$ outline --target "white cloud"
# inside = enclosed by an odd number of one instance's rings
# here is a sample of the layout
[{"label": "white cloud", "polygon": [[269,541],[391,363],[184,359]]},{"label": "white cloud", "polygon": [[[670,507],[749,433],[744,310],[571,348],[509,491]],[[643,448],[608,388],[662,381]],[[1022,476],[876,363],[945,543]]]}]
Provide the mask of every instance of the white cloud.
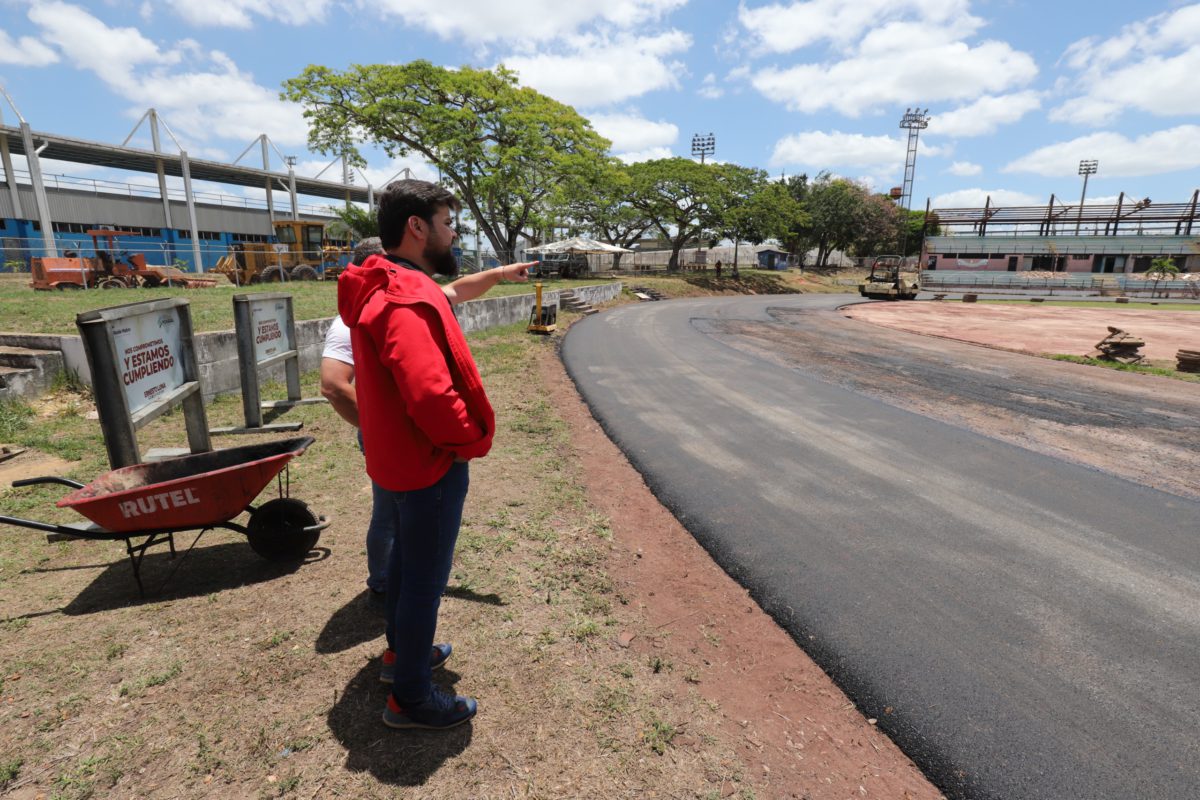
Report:
[{"label": "white cloud", "polygon": [[[45,39],[57,46],[76,67],[93,72],[113,91],[135,104],[127,111],[136,118],[148,107],[156,107],[178,135],[203,142],[217,137],[248,141],[265,132],[281,147],[306,143],[307,128],[299,106],[279,100],[276,90],[262,87],[221,51],[204,52],[197,43],[187,40],[165,50],[132,27],[110,27],[81,7],[60,1],[36,4],[29,12],[30,19],[41,28]],[[201,62],[198,70],[184,67],[184,59]]]},{"label": "white cloud", "polygon": [[1200,104],[1200,84],[1195,78],[1200,72],[1200,5],[1190,5],[1171,12],[1160,14],[1126,26],[1116,35],[1105,40],[1090,38],[1074,42],[1064,54],[1063,62],[1077,73],[1069,85],[1084,87],[1082,92],[1051,111],[1050,119],[1098,126],[1106,124],[1125,109],[1135,109],[1159,116],[1194,115]]},{"label": "white cloud", "polygon": [[322,20],[332,0],[290,0],[286,2],[262,2],[258,0],[168,0],[170,6],[188,23],[200,27],[215,27],[252,28],[254,15],[262,16],[274,22],[295,25],[301,25]]},{"label": "white cloud", "polygon": [[1023,206],[1035,205],[1046,202],[1048,198],[1038,198],[1022,192],[1002,189],[988,190],[977,188],[970,188],[938,195],[932,199],[931,204],[933,209],[983,207],[990,196],[992,207]]},{"label": "white cloud", "polygon": [[804,0],[739,10],[739,21],[767,52],[785,53],[826,40],[839,60],[766,67],[751,78],[752,85],[763,95],[794,110],[810,113],[830,108],[852,117],[886,106],[974,101],[983,93],[1000,93],[1026,84],[1038,74],[1033,58],[1001,41],[988,40],[969,44],[964,40],[972,36],[986,23],[969,13],[969,0],[830,0]]},{"label": "white cloud", "polygon": [[508,40],[545,41],[571,34],[588,24],[603,23],[628,28],[655,20],[685,4],[687,0],[572,0],[511,0],[501,3],[494,0],[458,0],[446,3],[431,3],[426,0],[358,0],[357,6],[368,13],[395,16],[411,26],[423,28],[446,40],[461,40],[485,44]]},{"label": "white cloud", "polygon": [[652,160],[665,159],[675,156],[670,147],[660,146],[632,152],[617,153],[616,157],[627,164],[637,163]]},{"label": "white cloud", "polygon": [[1038,91],[1029,90],[1005,95],[985,95],[973,102],[950,111],[934,115],[929,128],[930,134],[958,137],[978,136],[994,132],[999,126],[1016,122],[1030,112],[1041,106],[1041,97]]},{"label": "white cloud", "polygon": [[519,73],[521,82],[567,104],[584,107],[598,107],[633,98],[655,90],[678,87],[678,75],[685,67],[669,58],[691,47],[691,36],[676,29],[655,36],[641,37],[629,34],[585,34],[565,37],[564,46],[559,52],[540,52],[529,55],[514,55],[504,59],[504,64]]},{"label": "white cloud", "polygon": [[[812,131],[785,136],[776,143],[771,159],[772,166],[792,166],[811,167],[823,169],[836,166],[863,169],[882,167],[903,168],[907,151],[907,137],[875,136],[834,132]],[[922,142],[919,146],[919,153],[927,156],[940,154],[942,149]]]},{"label": "white cloud", "polygon": [[27,36],[23,36],[18,39],[14,39],[4,30],[0,28],[0,64],[8,64],[31,67],[39,67],[55,63],[60,59],[53,49],[37,39]]},{"label": "white cloud", "polygon": [[950,174],[965,177],[979,175],[982,171],[982,167],[976,163],[955,161],[951,165],[947,170]]},{"label": "white cloud", "polygon": [[133,75],[141,69],[179,63],[181,56],[178,52],[162,52],[157,45],[132,27],[110,27],[80,7],[63,2],[45,2],[34,5],[29,12],[29,18],[42,29],[44,39],[58,47],[75,66],[92,71],[111,86],[128,85],[134,81]]},{"label": "white cloud", "polygon": [[714,73],[709,73],[704,77],[701,87],[696,93],[708,99],[718,99],[724,95],[724,89],[717,85],[716,81],[716,77]]},{"label": "white cloud", "polygon": [[664,121],[653,122],[637,114],[596,114],[589,118],[596,131],[613,143],[613,150],[617,152],[646,150],[650,148],[669,146],[677,141],[679,133],[678,126]]},{"label": "white cloud", "polygon": [[1084,158],[1099,160],[1099,175],[1105,177],[1147,176],[1181,171],[1200,167],[1200,125],[1183,125],[1131,139],[1116,132],[1102,132],[1042,147],[1013,161],[1003,168],[1005,172],[1023,172],[1054,177],[1077,175],[1079,161]]},{"label": "white cloud", "polygon": [[925,26],[935,26],[957,37],[971,34],[984,23],[968,13],[969,0],[858,0],[850,4],[844,0],[806,0],[785,4],[777,3],[753,9],[744,6],[739,7],[739,21],[769,51],[779,53],[790,52],[824,40],[840,45],[851,43],[869,30],[885,23],[902,20],[914,20]]},{"label": "white cloud", "polygon": [[901,48],[881,47],[865,40],[856,55],[834,64],[802,64],[787,69],[767,68],[752,77],[752,85],[768,99],[784,104],[788,109],[812,113],[829,107],[853,118],[879,107],[893,107],[918,100],[923,104],[941,101],[960,101],[975,98],[984,92],[998,92],[1026,83],[1036,75],[1037,68],[1032,58],[1002,42],[990,41],[974,46],[954,41],[910,43]]}]

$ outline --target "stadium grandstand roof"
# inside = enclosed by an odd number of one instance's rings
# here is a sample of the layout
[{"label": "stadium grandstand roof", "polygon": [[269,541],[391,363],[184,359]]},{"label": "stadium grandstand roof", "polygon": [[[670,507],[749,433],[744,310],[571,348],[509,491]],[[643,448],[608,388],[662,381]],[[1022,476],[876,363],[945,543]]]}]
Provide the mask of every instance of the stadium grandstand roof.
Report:
[{"label": "stadium grandstand roof", "polygon": [[[35,131],[32,135],[36,146],[47,145],[39,154],[42,158],[142,172],[157,173],[156,161],[161,159],[165,174],[182,178],[181,157],[177,154],[108,144]],[[288,173],[192,158],[188,157],[191,179],[262,188],[269,178],[284,182],[281,188],[287,188]],[[368,202],[368,192],[366,187],[308,178],[296,174],[295,179],[297,194],[343,200],[348,199],[361,202]],[[0,136],[5,136],[11,153],[25,155],[23,138],[19,127],[0,125]]]},{"label": "stadium grandstand roof", "polygon": [[[982,235],[990,228],[1009,231],[1037,226],[1044,233],[1066,226],[1077,226],[1088,231],[1103,228],[1105,235],[1140,232],[1191,236],[1197,218],[1199,189],[1189,201],[1181,203],[1155,203],[1149,198],[1138,199],[1121,195],[1117,204],[1064,204],[1052,196],[1047,204],[1034,206],[994,207],[989,202],[982,208],[963,208],[933,209],[930,215],[935,215],[938,226],[951,232],[968,228]],[[1200,223],[1195,230],[1200,231]]]}]

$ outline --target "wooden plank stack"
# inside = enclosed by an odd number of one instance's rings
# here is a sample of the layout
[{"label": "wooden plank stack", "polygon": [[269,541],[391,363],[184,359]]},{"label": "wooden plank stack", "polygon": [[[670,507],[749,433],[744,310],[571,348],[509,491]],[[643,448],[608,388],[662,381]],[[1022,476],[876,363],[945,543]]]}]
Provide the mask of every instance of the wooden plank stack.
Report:
[{"label": "wooden plank stack", "polygon": [[1144,356],[1138,351],[1146,344],[1144,340],[1120,329],[1112,326],[1108,326],[1109,335],[1095,345],[1098,352],[1097,358],[1104,360],[1130,364],[1140,363]]},{"label": "wooden plank stack", "polygon": [[1177,362],[1177,370],[1181,372],[1196,373],[1200,373],[1200,350],[1179,349],[1176,356]]}]

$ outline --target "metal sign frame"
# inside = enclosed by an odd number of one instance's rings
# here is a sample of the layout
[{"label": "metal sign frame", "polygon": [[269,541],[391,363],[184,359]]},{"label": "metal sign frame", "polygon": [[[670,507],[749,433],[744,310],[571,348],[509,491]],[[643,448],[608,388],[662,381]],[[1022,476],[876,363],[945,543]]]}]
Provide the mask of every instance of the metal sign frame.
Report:
[{"label": "metal sign frame", "polygon": [[[253,433],[269,431],[296,431],[304,427],[302,422],[263,424],[263,409],[289,408],[301,404],[325,402],[324,398],[302,399],[300,380],[299,354],[292,295],[288,293],[255,292],[232,296],[245,426],[240,428],[219,428],[212,431],[217,434]],[[261,397],[259,371],[283,362],[288,400],[262,402]],[[266,327],[256,325],[255,308],[258,304],[282,303],[282,317],[276,315],[273,321],[268,317]],[[260,351],[264,337],[274,336],[282,341],[283,349],[260,358]]]},{"label": "metal sign frame", "polygon": [[[198,453],[212,450],[195,352],[189,302],[181,297],[128,304],[82,312],[76,316],[76,326],[80,333],[91,372],[97,408],[110,464],[113,470],[142,462],[135,432],[177,406],[182,406],[190,452]],[[173,319],[179,326],[179,353],[171,353],[171,343],[159,342],[160,364],[171,358],[171,366],[179,365],[182,380],[177,386],[163,387],[164,395],[132,410],[127,393],[129,370],[124,367],[135,348],[128,348],[124,354],[118,351],[117,328],[127,321],[157,313],[160,326]]]}]

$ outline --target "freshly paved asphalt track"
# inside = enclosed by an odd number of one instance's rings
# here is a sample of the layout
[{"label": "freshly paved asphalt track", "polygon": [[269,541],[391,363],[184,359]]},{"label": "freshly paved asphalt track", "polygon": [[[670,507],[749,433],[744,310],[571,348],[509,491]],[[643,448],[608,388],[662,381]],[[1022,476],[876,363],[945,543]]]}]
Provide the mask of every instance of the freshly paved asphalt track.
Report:
[{"label": "freshly paved asphalt track", "polygon": [[948,795],[957,799],[1200,798],[1200,504],[1010,445],[903,410],[736,350],[703,333],[717,320],[769,320],[767,308],[831,309],[843,296],[690,299],[623,306],[573,326],[562,347],[567,368],[596,416],[661,499],[710,552]]}]

